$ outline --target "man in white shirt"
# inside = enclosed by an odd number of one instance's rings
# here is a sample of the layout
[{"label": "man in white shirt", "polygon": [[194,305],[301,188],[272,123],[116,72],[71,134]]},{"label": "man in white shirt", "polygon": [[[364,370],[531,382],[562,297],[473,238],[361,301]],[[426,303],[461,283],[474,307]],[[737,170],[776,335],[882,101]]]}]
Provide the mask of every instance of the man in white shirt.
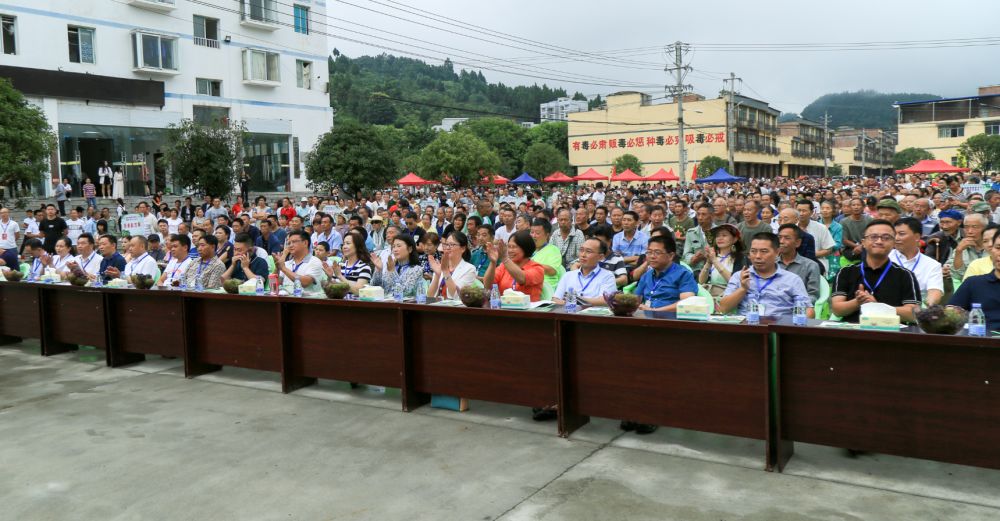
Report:
[{"label": "man in white shirt", "polygon": [[497,229],[495,233],[495,239],[506,243],[515,230],[515,212],[508,208],[500,211],[500,217],[504,225]]},{"label": "man in white shirt", "polygon": [[18,254],[17,243],[20,238],[20,226],[10,218],[10,213],[8,208],[0,207],[0,259],[2,259],[4,264],[13,269],[18,269]]},{"label": "man in white shirt", "polygon": [[73,244],[75,245],[79,236],[84,232],[84,226],[86,222],[81,216],[78,208],[71,208],[69,219],[66,220],[67,228],[67,235]]},{"label": "man in white shirt", "polygon": [[811,220],[813,208],[812,202],[805,200],[800,200],[796,205],[798,216],[798,226],[804,231],[812,235],[815,241],[815,250],[816,259],[824,266],[824,272],[829,271],[829,265],[828,258],[834,251],[836,244],[827,227],[820,222]]},{"label": "man in white shirt", "polygon": [[603,205],[605,200],[606,195],[604,191],[603,183],[599,182],[596,185],[596,191],[592,193],[590,199],[594,201],[598,207]]},{"label": "man in white shirt", "polygon": [[295,278],[299,280],[305,292],[315,293],[321,291],[320,282],[324,274],[322,263],[318,258],[309,254],[310,236],[303,231],[298,232],[291,232],[288,236],[285,250],[274,256],[275,265],[281,279],[280,283],[283,289],[291,294]]},{"label": "man in white shirt", "polygon": [[942,265],[930,257],[921,253],[919,249],[922,229],[920,220],[912,217],[905,217],[899,219],[894,225],[896,233],[895,242],[896,249],[889,254],[889,261],[914,273],[918,283],[924,303],[929,306],[941,303],[944,288],[943,284]]},{"label": "man in white shirt", "polygon": [[148,203],[144,201],[138,204],[137,208],[143,219],[143,229],[137,234],[145,237],[157,231],[157,219],[150,211]]},{"label": "man in white shirt", "polygon": [[82,233],[78,238],[76,246],[77,246],[78,255],[68,262],[67,267],[74,272],[78,269],[84,272],[90,280],[95,280],[100,270],[101,257],[96,251],[96,241],[93,235],[86,233]]},{"label": "man in white shirt", "polygon": [[584,240],[579,249],[579,269],[568,271],[560,280],[552,296],[553,303],[566,304],[566,293],[573,290],[577,297],[577,302],[592,306],[606,306],[603,295],[617,292],[616,278],[613,273],[600,267],[599,263],[605,258],[609,251],[608,246],[603,242],[595,238]]},{"label": "man in white shirt", "polygon": [[148,241],[144,236],[132,236],[129,240],[129,247],[130,259],[121,275],[122,278],[129,279],[136,274],[148,275],[153,278],[157,277],[159,271],[155,259],[147,253]]}]

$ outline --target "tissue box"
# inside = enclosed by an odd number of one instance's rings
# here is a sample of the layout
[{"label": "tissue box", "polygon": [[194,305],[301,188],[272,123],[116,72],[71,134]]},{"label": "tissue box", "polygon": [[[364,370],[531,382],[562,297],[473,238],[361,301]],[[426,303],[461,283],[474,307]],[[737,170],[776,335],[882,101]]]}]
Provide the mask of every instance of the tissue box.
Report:
[{"label": "tissue box", "polygon": [[104,286],[110,288],[128,288],[128,281],[120,278],[116,278],[111,280]]},{"label": "tissue box", "polygon": [[897,315],[861,315],[859,322],[862,330],[900,331],[900,317]]},{"label": "tissue box", "polygon": [[530,296],[520,292],[508,289],[504,293],[501,297],[501,309],[527,309],[530,303]]},{"label": "tissue box", "polygon": [[359,290],[359,300],[366,301],[377,301],[384,300],[385,296],[383,288],[379,286],[365,286]]},{"label": "tissue box", "polygon": [[708,298],[697,296],[692,296],[677,303],[677,318],[683,320],[708,321],[713,307]]},{"label": "tissue box", "polygon": [[238,286],[238,295],[256,295],[256,279],[251,279],[244,282]]}]

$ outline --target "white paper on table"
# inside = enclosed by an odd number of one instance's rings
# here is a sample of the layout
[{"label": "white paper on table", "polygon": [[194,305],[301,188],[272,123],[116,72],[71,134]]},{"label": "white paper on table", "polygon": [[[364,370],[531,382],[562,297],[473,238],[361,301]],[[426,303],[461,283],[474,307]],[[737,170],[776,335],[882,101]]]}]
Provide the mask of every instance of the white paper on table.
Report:
[{"label": "white paper on table", "polygon": [[539,300],[541,301],[533,302],[529,303],[528,308],[529,309],[535,309],[544,306],[550,305],[554,305],[555,304],[551,301],[547,300]]}]

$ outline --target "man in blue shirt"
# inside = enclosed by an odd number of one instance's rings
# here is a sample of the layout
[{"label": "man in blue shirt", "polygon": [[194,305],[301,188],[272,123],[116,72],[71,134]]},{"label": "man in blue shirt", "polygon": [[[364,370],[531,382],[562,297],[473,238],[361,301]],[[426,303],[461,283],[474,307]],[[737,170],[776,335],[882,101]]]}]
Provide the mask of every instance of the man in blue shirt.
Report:
[{"label": "man in blue shirt", "polygon": [[624,257],[625,263],[630,266],[637,264],[639,257],[643,254],[646,249],[649,238],[647,234],[638,229],[639,217],[637,213],[631,210],[624,213],[621,221],[623,230],[615,235],[612,244],[612,252],[616,253]]},{"label": "man in blue shirt", "polygon": [[650,311],[676,311],[676,303],[680,300],[696,295],[698,290],[698,286],[691,272],[685,268],[674,262],[676,255],[676,243],[671,235],[661,235],[649,239],[646,251],[646,259],[649,268],[641,277],[636,288],[636,293],[642,301],[639,309]]},{"label": "man in blue shirt", "polygon": [[994,236],[992,245],[989,250],[994,266],[994,272],[982,275],[972,276],[965,279],[950,300],[949,305],[961,307],[971,311],[973,303],[979,303],[987,319],[987,328],[992,329],[1000,329],[1000,232]]},{"label": "man in blue shirt", "polygon": [[255,240],[255,246],[258,247],[263,248],[267,253],[272,255],[281,252],[284,248],[284,244],[280,241],[278,236],[271,230],[275,223],[269,219],[261,221],[260,226],[261,235]]},{"label": "man in blue shirt", "polygon": [[778,269],[777,262],[780,243],[778,236],[769,232],[760,232],[753,236],[749,256],[752,266],[732,275],[722,298],[719,303],[719,308],[724,314],[738,308],[741,314],[746,314],[750,295],[755,293],[759,304],[763,307],[760,315],[774,317],[791,316],[796,299],[804,299],[810,302],[807,312],[807,317],[814,317],[812,302],[801,277],[790,271]]},{"label": "man in blue shirt", "polygon": [[98,240],[98,250],[102,258],[99,270],[99,274],[102,278],[102,282],[108,282],[113,278],[117,278],[121,272],[125,271],[126,262],[123,256],[117,252],[117,238],[109,234],[104,234]]}]

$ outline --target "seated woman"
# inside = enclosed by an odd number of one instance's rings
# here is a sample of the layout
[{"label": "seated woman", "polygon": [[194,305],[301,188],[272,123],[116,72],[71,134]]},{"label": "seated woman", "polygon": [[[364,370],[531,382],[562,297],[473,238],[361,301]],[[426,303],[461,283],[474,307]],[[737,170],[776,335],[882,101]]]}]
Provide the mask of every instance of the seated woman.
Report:
[{"label": "seated woman", "polygon": [[62,279],[66,279],[71,273],[68,263],[72,261],[74,256],[74,248],[71,241],[68,237],[62,237],[56,241],[55,248],[55,255],[47,257],[46,267],[52,267]]},{"label": "seated woman", "polygon": [[544,278],[544,267],[530,259],[535,250],[535,244],[528,229],[515,232],[505,245],[502,241],[495,241],[487,247],[489,260],[487,270],[484,276],[484,287],[489,291],[493,284],[497,284],[501,294],[509,288],[529,295],[530,301],[535,302],[540,299]]},{"label": "seated woman", "polygon": [[743,252],[743,244],[739,230],[733,224],[721,224],[711,229],[715,245],[705,248],[707,260],[703,268],[699,270],[698,281],[701,286],[707,289],[717,303],[725,291],[732,274],[740,271],[749,264]]},{"label": "seated woman", "polygon": [[600,263],[608,253],[609,247],[603,242],[594,237],[584,241],[579,248],[579,268],[568,272],[561,279],[553,294],[553,302],[560,304],[566,304],[566,295],[571,289],[576,293],[578,303],[591,306],[605,306],[604,294],[617,292],[616,278],[613,273],[600,267]]},{"label": "seated woman", "polygon": [[474,283],[477,279],[477,269],[470,263],[471,255],[469,248],[469,241],[465,234],[459,231],[451,231],[442,243],[444,251],[440,261],[430,256],[429,261],[433,272],[433,276],[427,292],[427,297],[439,297],[451,299],[458,299],[462,288]]},{"label": "seated woman", "polygon": [[356,232],[351,232],[343,238],[342,248],[343,260],[338,264],[334,264],[332,270],[332,280],[349,284],[351,293],[357,294],[361,288],[367,285],[372,279],[372,258],[367,249],[363,238]]},{"label": "seated woman", "polygon": [[456,212],[453,217],[451,223],[445,226],[443,230],[442,237],[447,237],[454,231],[465,232],[466,215],[460,212]]},{"label": "seated woman", "polygon": [[412,237],[407,234],[400,234],[393,239],[391,247],[391,254],[387,259],[387,263],[383,271],[381,264],[381,260],[376,257],[372,259],[375,267],[372,284],[380,286],[384,289],[386,295],[392,295],[397,284],[401,286],[403,297],[414,297],[420,289],[420,285],[423,279],[423,267],[418,263],[417,249]]},{"label": "seated woman", "polygon": [[214,234],[219,244],[216,251],[216,256],[227,268],[230,266],[234,250],[234,246],[231,240],[232,231],[227,225],[220,225],[215,228]]},{"label": "seated woman", "polygon": [[440,238],[434,231],[430,231],[424,234],[417,246],[418,262],[423,268],[423,275],[426,280],[430,280],[433,272],[429,261],[430,257],[440,261],[442,254],[439,250],[440,242]]}]

